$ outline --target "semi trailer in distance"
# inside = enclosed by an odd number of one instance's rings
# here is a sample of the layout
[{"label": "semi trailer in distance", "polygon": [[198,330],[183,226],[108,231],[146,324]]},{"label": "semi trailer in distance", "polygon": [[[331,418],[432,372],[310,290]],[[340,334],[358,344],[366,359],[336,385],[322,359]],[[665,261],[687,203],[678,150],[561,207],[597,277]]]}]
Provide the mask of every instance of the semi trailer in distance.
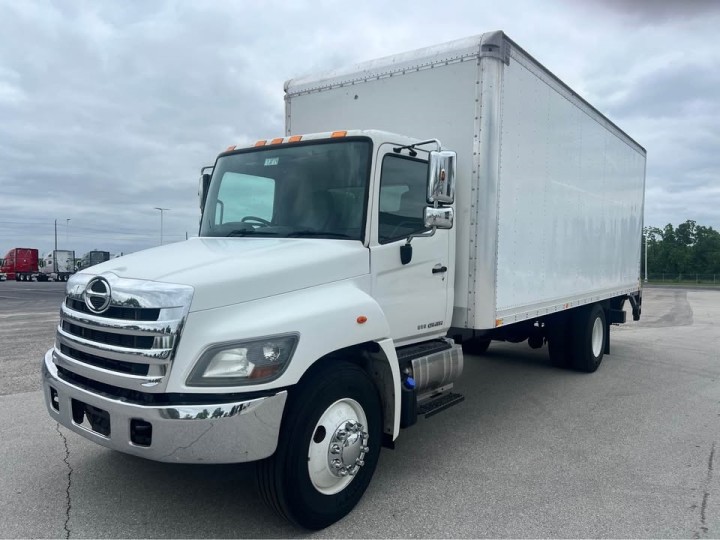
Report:
[{"label": "semi trailer in distance", "polygon": [[39,275],[36,277],[40,281],[47,281],[51,279],[55,281],[67,281],[71,275],[75,272],[75,252],[71,250],[54,250],[43,257]]},{"label": "semi trailer in distance", "polygon": [[38,250],[34,248],[11,248],[2,259],[2,264],[0,267],[0,272],[5,273],[7,280],[26,281],[31,281],[38,273]]},{"label": "semi trailer in distance", "polygon": [[198,238],[132,254],[82,270],[70,278],[54,345],[43,358],[44,393],[49,414],[63,425],[100,445],[153,460],[190,463],[257,462],[257,480],[261,497],[281,515],[306,528],[320,529],[342,518],[357,504],[372,478],[382,446],[392,448],[401,431],[436,413],[463,415],[462,397],[452,386],[463,374],[464,353],[482,353],[494,339],[545,347],[556,366],[594,373],[610,350],[610,327],[627,321],[626,306],[636,321],[641,315],[640,265],[646,150],[500,31],[488,33],[285,83],[286,134],[226,149],[200,177],[201,224]]}]

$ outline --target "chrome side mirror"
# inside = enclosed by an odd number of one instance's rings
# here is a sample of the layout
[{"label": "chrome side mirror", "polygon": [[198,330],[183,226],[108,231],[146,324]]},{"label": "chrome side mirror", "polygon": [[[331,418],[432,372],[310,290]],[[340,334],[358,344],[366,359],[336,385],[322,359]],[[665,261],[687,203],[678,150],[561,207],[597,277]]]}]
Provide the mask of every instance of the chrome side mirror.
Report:
[{"label": "chrome side mirror", "polygon": [[437,208],[427,207],[424,210],[424,224],[426,228],[451,229],[454,223],[454,208],[446,207]]},{"label": "chrome side mirror", "polygon": [[427,202],[432,205],[436,202],[440,204],[453,204],[454,200],[456,168],[456,152],[446,151],[431,151],[429,161],[429,172],[427,186]]}]

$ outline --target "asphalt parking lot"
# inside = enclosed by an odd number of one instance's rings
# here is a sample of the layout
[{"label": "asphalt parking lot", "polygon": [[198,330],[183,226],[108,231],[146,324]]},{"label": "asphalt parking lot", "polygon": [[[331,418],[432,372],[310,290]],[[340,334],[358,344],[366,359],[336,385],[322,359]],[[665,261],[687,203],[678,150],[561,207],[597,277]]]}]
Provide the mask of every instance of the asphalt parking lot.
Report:
[{"label": "asphalt parking lot", "polygon": [[[642,322],[612,328],[612,351],[596,374],[586,375],[550,367],[546,349],[532,350],[525,345],[493,344],[485,357],[466,357],[465,374],[455,388],[466,396],[466,401],[401,433],[396,450],[383,450],[373,482],[353,514],[313,537],[720,537],[720,324],[720,291],[654,288],[645,290]],[[4,412],[0,442],[0,537],[280,537],[308,535],[283,523],[261,504],[254,492],[252,466],[195,466],[154,463],[101,448],[58,426],[46,413],[40,390],[39,364],[43,352],[51,346],[64,283],[0,282],[0,406]]]}]

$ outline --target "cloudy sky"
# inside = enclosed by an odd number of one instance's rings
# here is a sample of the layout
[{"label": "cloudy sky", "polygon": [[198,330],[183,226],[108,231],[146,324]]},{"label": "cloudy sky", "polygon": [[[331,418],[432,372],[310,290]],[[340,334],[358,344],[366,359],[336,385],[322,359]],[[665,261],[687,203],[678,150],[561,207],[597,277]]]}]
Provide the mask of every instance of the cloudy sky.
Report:
[{"label": "cloudy sky", "polygon": [[657,226],[692,219],[720,230],[720,1],[552,0],[365,2],[232,0],[202,1],[62,1],[0,0],[0,255],[14,246],[38,247],[43,253],[53,247],[55,219],[58,225],[58,248],[74,249],[79,256],[91,248],[126,253],[160,244],[160,215],[154,207],[169,208],[164,219],[165,242],[196,235],[198,225],[197,182],[200,167],[212,164],[217,153],[227,146],[283,135],[283,81],[292,78],[500,28],[648,149],[646,224]]}]

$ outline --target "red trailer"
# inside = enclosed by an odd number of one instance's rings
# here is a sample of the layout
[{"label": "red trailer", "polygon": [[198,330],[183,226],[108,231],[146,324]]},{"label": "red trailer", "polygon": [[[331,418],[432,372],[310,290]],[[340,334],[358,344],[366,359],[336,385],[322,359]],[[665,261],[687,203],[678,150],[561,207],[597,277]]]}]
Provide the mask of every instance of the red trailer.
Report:
[{"label": "red trailer", "polygon": [[14,279],[17,281],[30,281],[34,275],[38,274],[38,250],[31,248],[13,248],[7,252],[2,261],[2,265],[0,268],[0,272],[5,273],[8,280]]}]

